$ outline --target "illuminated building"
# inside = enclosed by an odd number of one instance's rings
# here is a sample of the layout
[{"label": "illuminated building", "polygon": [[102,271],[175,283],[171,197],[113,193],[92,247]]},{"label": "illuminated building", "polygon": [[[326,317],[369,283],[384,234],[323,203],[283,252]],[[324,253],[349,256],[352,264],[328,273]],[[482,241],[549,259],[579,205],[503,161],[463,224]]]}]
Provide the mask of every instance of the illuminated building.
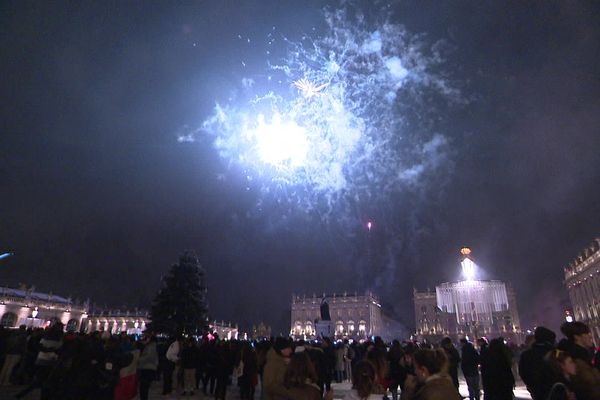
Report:
[{"label": "illuminated building", "polygon": [[596,344],[600,343],[600,238],[596,238],[593,244],[586,248],[564,269],[565,277],[565,282],[573,309],[573,318],[577,321],[583,322],[589,326]]},{"label": "illuminated building", "polygon": [[335,327],[335,338],[342,338],[365,339],[372,336],[385,336],[380,300],[372,293],[367,291],[364,295],[333,294],[329,295],[307,297],[293,296],[291,306],[291,324],[290,335],[296,338],[302,338],[311,339],[316,337],[315,323],[320,319],[320,307],[323,296],[329,305],[331,320]]},{"label": "illuminated building", "polygon": [[23,325],[34,328],[41,327],[47,327],[54,322],[59,321],[65,325],[65,329],[72,331],[76,331],[80,329],[82,320],[87,317],[87,305],[83,304],[78,304],[70,299],[51,294],[36,292],[34,287],[27,287],[23,286],[18,289],[4,287],[0,287],[0,325],[9,328],[13,328]]},{"label": "illuminated building", "polygon": [[269,338],[271,337],[272,333],[271,327],[264,324],[266,323],[262,322],[261,322],[257,325],[259,326],[253,325],[252,328],[251,337],[253,340]]},{"label": "illuminated building", "polygon": [[413,295],[415,311],[416,338],[438,341],[447,335],[456,341],[460,338],[467,336],[471,339],[484,336],[492,338],[501,336],[516,343],[521,343],[523,339],[520,324],[515,292],[510,286],[503,282],[496,280],[475,280],[477,266],[471,258],[471,251],[467,248],[461,249],[462,258],[461,263],[464,280],[456,282],[444,282],[437,286],[435,291],[418,292],[415,288]]},{"label": "illuminated building", "polygon": [[220,321],[216,321],[216,320],[209,324],[209,328],[212,333],[218,335],[220,339],[229,340],[238,339],[238,328],[237,324],[232,324],[231,322],[225,323],[224,321]]},{"label": "illuminated building", "polygon": [[146,329],[146,325],[150,322],[148,312],[136,310],[131,311],[111,310],[104,310],[106,311],[95,312],[83,321],[83,328],[84,332],[89,333],[97,331],[108,332],[112,334],[118,334],[124,332],[128,334],[140,334]]}]

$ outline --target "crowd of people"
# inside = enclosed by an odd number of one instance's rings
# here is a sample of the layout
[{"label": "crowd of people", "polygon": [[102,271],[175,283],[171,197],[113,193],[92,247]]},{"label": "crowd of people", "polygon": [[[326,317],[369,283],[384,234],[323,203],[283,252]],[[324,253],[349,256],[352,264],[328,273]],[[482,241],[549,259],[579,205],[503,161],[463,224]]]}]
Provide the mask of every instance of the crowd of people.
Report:
[{"label": "crowd of people", "polygon": [[522,379],[533,400],[600,400],[600,352],[595,353],[589,328],[581,322],[569,322],[560,327],[564,338],[556,344],[556,334],[547,328],[538,327],[522,349],[509,348],[501,337],[488,340],[480,337],[474,344],[465,338],[455,345],[448,337],[437,344],[394,341],[388,344],[379,338],[361,343],[347,340],[335,342],[327,338],[316,341],[296,341],[282,337],[258,341],[224,340],[208,335],[203,337],[179,336],[169,339],[146,332],[139,337],[125,334],[64,332],[63,324],[57,323],[46,330],[21,328],[0,330],[0,385],[16,384],[23,389],[15,396],[20,399],[35,389],[40,389],[41,399],[85,400],[112,400],[147,399],[151,385],[159,386],[163,395],[193,396],[200,392],[205,396],[224,400],[233,385],[243,400],[306,400],[333,399],[332,382],[352,381],[352,390],[344,395],[346,400],[380,399],[405,400],[462,400],[458,391],[460,370],[465,379],[471,400],[491,400],[512,399],[517,375]]}]

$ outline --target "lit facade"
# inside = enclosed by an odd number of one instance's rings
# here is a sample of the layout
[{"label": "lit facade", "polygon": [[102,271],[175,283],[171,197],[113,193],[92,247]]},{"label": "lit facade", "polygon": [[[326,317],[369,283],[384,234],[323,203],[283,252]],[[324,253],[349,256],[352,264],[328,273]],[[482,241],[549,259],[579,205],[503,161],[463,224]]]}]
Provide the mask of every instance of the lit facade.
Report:
[{"label": "lit facade", "polygon": [[238,339],[239,333],[237,324],[232,324],[231,322],[225,323],[224,321],[220,321],[216,321],[216,320],[209,324],[209,328],[211,332],[218,335],[220,339],[231,340]]},{"label": "lit facade", "polygon": [[65,329],[71,331],[78,331],[81,327],[82,320],[87,318],[87,305],[74,303],[71,299],[51,294],[37,292],[32,288],[22,287],[18,289],[4,287],[0,287],[0,325],[9,328],[15,328],[22,325],[33,328],[42,328],[47,327],[57,320],[65,325]]},{"label": "lit facade", "polygon": [[523,339],[515,292],[509,285],[497,280],[474,280],[477,266],[470,257],[471,250],[465,247],[460,251],[463,256],[461,264],[465,279],[457,282],[445,282],[437,286],[435,291],[418,292],[415,288],[413,295],[415,314],[416,337],[421,340],[425,339],[435,342],[446,336],[450,337],[456,341],[461,338],[467,336],[472,339],[484,336],[492,338],[501,336],[518,344],[522,343]]},{"label": "lit facade", "polygon": [[600,238],[596,238],[593,244],[585,249],[564,269],[565,279],[565,283],[573,309],[573,316],[575,320],[583,322],[589,326],[596,344],[600,343]]},{"label": "lit facade", "polygon": [[[436,342],[449,335],[455,342],[468,335],[471,339],[484,336],[489,338],[502,337],[515,343],[520,344],[523,340],[523,334],[521,328],[515,293],[511,286],[499,281],[474,281],[470,284],[476,285],[481,284],[482,288],[474,289],[481,291],[481,302],[465,302],[455,301],[465,299],[461,292],[465,290],[460,284],[464,282],[456,282],[444,283],[437,287],[435,292],[431,291],[420,292],[415,289],[413,295],[415,314],[416,338]],[[496,304],[493,302],[499,300],[503,301]],[[455,293],[452,289],[458,289]],[[450,307],[451,303],[455,307]]]},{"label": "lit facade", "polygon": [[[331,320],[335,327],[335,338],[342,338],[365,339],[371,336],[381,336],[385,335],[380,301],[373,293],[368,292],[363,295],[334,294],[324,296],[329,306]],[[293,296],[291,306],[291,322],[290,335],[296,338],[314,339],[316,335],[315,323],[320,320],[320,307],[323,296],[318,297],[314,293],[312,297],[301,296]]]},{"label": "lit facade", "polygon": [[145,329],[150,320],[148,312],[135,310],[133,311],[107,310],[109,311],[96,312],[92,315],[88,316],[82,323],[83,331],[87,333],[98,331],[114,334],[118,334],[124,332],[128,334],[141,334]]}]

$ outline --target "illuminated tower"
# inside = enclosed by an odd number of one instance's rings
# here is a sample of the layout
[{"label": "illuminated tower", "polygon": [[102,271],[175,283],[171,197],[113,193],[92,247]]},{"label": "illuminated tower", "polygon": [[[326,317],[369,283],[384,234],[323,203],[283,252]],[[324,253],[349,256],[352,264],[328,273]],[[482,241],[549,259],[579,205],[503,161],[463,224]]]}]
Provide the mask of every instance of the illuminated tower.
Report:
[{"label": "illuminated tower", "polygon": [[495,322],[494,313],[508,310],[508,301],[505,283],[497,280],[476,280],[477,265],[473,261],[470,248],[464,247],[460,250],[462,257],[461,264],[464,280],[444,283],[436,287],[437,306],[444,312],[455,314],[456,322],[464,333],[469,333],[476,337],[488,332],[498,329],[494,326]]}]

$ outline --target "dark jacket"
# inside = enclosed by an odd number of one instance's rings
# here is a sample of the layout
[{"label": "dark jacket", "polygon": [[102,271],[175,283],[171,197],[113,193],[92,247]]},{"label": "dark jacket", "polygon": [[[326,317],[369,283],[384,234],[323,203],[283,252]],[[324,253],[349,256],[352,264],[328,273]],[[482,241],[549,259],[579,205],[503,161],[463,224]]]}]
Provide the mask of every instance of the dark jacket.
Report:
[{"label": "dark jacket", "polygon": [[488,348],[481,358],[481,371],[482,381],[485,397],[488,398],[513,400],[513,389],[515,382],[510,363],[506,356],[503,352],[503,348]]},{"label": "dark jacket", "polygon": [[187,369],[195,369],[196,367],[199,350],[195,345],[185,345],[181,351],[180,356],[181,364],[182,368]]},{"label": "dark jacket", "polygon": [[479,361],[479,353],[475,348],[472,343],[468,342],[462,346],[461,368],[465,376],[478,376],[479,372],[479,367],[478,369]]},{"label": "dark jacket", "polygon": [[533,400],[546,400],[553,383],[552,378],[552,371],[544,359],[547,354],[555,348],[551,342],[535,342],[531,347],[523,352],[519,361],[519,374],[531,395]]}]

